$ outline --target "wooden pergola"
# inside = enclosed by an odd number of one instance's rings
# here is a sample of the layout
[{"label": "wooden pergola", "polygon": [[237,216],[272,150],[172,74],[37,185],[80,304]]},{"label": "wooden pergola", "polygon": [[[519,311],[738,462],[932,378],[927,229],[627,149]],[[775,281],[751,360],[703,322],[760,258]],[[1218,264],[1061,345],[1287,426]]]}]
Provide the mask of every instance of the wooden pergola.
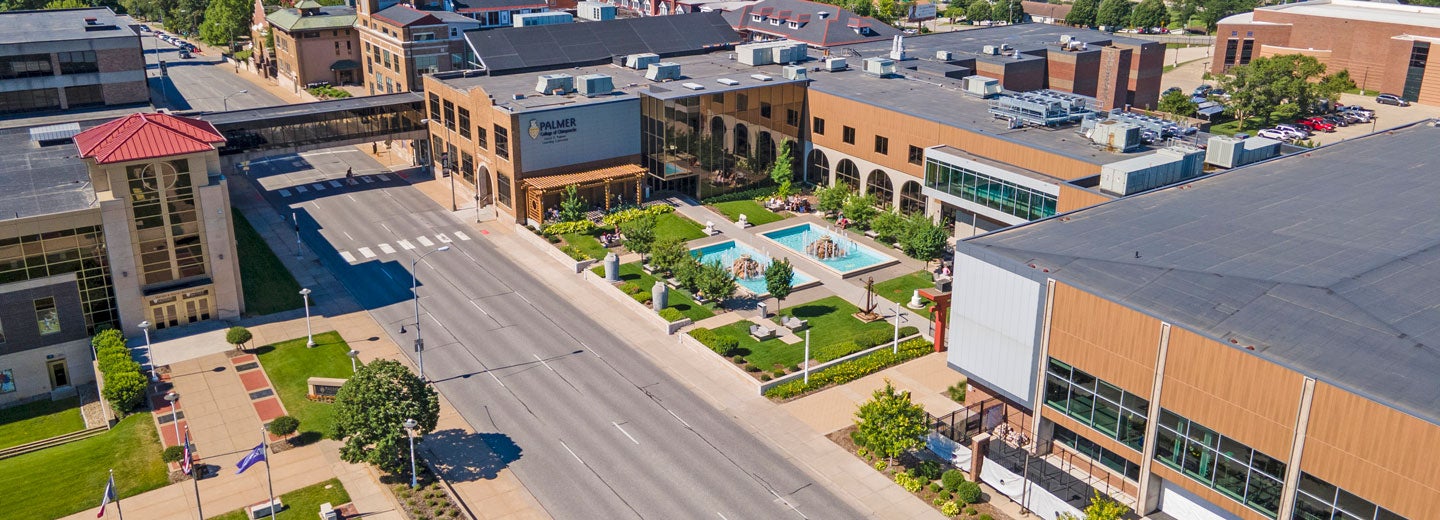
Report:
[{"label": "wooden pergola", "polygon": [[[630,191],[623,185],[628,182],[634,183],[632,204],[640,204],[643,196],[643,181],[646,169],[638,164],[623,164],[612,166],[587,169],[580,171],[553,174],[521,179],[526,193],[526,218],[538,222],[544,222],[545,211],[553,204],[558,205],[559,198],[567,186],[575,185],[581,197],[594,205],[597,201],[586,195],[603,189],[603,207],[609,211],[617,195],[623,201],[628,197]],[[546,201],[547,196],[554,197],[554,202]]]}]

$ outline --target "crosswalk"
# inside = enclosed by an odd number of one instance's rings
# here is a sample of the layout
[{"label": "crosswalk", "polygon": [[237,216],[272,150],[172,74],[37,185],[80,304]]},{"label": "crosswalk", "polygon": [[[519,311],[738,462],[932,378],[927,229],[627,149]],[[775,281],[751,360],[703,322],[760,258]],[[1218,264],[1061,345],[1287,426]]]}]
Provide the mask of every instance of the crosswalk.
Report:
[{"label": "crosswalk", "polygon": [[393,245],[389,243],[381,243],[370,246],[359,247],[355,249],[359,256],[349,251],[338,251],[339,256],[348,263],[352,264],[386,255],[392,255],[417,249],[416,242],[420,247],[429,248],[434,246],[438,243],[443,244],[450,244],[456,241],[468,241],[472,239],[469,235],[461,231],[454,231],[447,233],[436,233],[430,236],[423,235],[410,239],[400,239],[395,241]]},{"label": "crosswalk", "polygon": [[281,198],[289,198],[298,194],[313,192],[321,192],[327,189],[336,189],[341,188],[348,184],[352,186],[363,184],[372,184],[376,182],[389,182],[392,178],[387,174],[372,174],[368,175],[359,175],[353,178],[347,179],[343,182],[337,179],[297,185],[276,190]]}]

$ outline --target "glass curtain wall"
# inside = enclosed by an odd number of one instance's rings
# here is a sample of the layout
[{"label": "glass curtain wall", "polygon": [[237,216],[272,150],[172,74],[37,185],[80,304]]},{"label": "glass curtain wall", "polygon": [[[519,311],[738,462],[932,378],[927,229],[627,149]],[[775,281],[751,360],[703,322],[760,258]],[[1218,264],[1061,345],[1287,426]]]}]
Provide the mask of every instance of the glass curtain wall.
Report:
[{"label": "glass curtain wall", "polygon": [[134,238],[140,258],[141,284],[148,285],[206,275],[207,271],[188,160],[181,159],[129,166],[126,170],[128,188],[131,199]]},{"label": "glass curtain wall", "polygon": [[1344,490],[1308,473],[1301,471],[1293,520],[1407,520],[1403,516],[1393,513],[1365,499]]},{"label": "glass curtain wall", "polygon": [[426,117],[423,101],[397,106],[371,107],[241,122],[219,124],[216,128],[229,140],[219,152],[224,155],[275,145],[293,146],[325,143],[358,138],[384,138],[392,134],[425,130],[426,126],[419,122]]},{"label": "glass curtain wall", "polygon": [[1048,364],[1045,392],[1045,405],[1057,411],[1062,412],[1079,422],[1138,451],[1143,450],[1149,404],[1147,400],[1097,378],[1051,357]]},{"label": "glass curtain wall", "polygon": [[118,317],[105,249],[102,228],[97,225],[4,239],[0,239],[0,284],[5,284],[67,273],[75,273],[88,332],[92,334],[100,329],[113,326]]},{"label": "glass curtain wall", "polygon": [[1285,462],[1269,456],[1203,426],[1162,408],[1157,436],[1155,459],[1194,480],[1270,518],[1276,518],[1286,470]]},{"label": "glass curtain wall", "polygon": [[[642,164],[647,170],[647,184],[654,190],[672,190],[702,198],[771,185],[770,171],[785,140],[798,145],[798,118],[787,118],[788,111],[803,112],[804,87],[796,83],[749,88],[741,92],[710,93],[669,99],[662,99],[646,96],[642,97]],[[798,172],[799,152],[792,151],[792,168]]]},{"label": "glass curtain wall", "polygon": [[1056,196],[1022,186],[962,167],[927,158],[925,180],[926,186],[1005,213],[1029,220],[1036,220],[1052,216],[1056,213]]}]

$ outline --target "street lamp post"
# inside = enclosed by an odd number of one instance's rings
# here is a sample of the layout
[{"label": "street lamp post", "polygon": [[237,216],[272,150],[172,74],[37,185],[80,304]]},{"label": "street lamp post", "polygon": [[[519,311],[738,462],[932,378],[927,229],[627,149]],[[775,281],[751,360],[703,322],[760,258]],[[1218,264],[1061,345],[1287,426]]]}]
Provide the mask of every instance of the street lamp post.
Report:
[{"label": "street lamp post", "polygon": [[179,398],[178,393],[171,391],[164,395],[164,399],[169,403],[171,410],[172,420],[177,442],[181,441],[181,439],[175,405]]},{"label": "street lamp post", "polygon": [[310,318],[311,318],[308,300],[308,296],[312,291],[308,288],[302,288],[299,292],[304,301],[307,330],[307,347],[312,348],[316,346],[316,344],[313,339],[313,335]]},{"label": "street lamp post", "polygon": [[899,325],[902,315],[899,305],[897,304],[895,308],[893,353],[899,354],[898,353]]},{"label": "street lamp post", "polygon": [[350,357],[351,362],[352,366],[352,374],[358,372],[357,365],[357,359],[359,354],[359,350],[352,349],[347,352],[347,356]]},{"label": "street lamp post", "polygon": [[416,461],[414,451],[414,442],[415,430],[417,426],[417,422],[413,419],[405,419],[404,426],[407,432],[407,436],[409,440],[410,448],[411,470],[411,488],[413,489],[417,487]]},{"label": "street lamp post", "polygon": [[[453,135],[448,126],[445,125],[444,121],[434,121],[440,123],[442,127],[446,130],[446,149],[442,154],[441,166],[443,171],[449,171],[450,181],[450,185],[452,192],[452,211],[458,211],[458,206],[456,200],[456,193],[454,177],[455,173],[455,168],[449,168],[448,164],[452,158],[449,155],[448,151],[450,147],[454,146],[458,153],[459,146],[453,141]],[[422,119],[420,123],[427,124],[433,120],[429,119]]]},{"label": "street lamp post", "polygon": [[158,382],[158,377],[156,376],[151,341],[149,331],[151,324],[147,321],[143,321],[138,325],[144,335],[146,346],[146,356],[150,366],[150,374],[152,382]]},{"label": "street lamp post", "polygon": [[245,90],[240,90],[224,97],[222,101],[225,111],[228,111],[228,99],[234,96],[248,93],[248,89],[243,89]]},{"label": "street lamp post", "polygon": [[447,245],[428,252],[412,259],[411,274],[412,272],[412,291],[414,303],[415,317],[415,325],[416,337],[414,345],[415,352],[417,353],[419,373],[422,382],[425,378],[423,359],[424,346],[421,332],[420,315],[418,300],[418,280],[417,263],[425,257],[438,252],[448,251],[451,247]]}]

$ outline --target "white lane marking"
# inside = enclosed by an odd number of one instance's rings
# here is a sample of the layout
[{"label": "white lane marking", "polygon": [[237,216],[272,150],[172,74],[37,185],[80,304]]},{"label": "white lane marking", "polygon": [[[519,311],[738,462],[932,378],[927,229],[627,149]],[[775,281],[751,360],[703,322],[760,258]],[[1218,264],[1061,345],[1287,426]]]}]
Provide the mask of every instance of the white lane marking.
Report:
[{"label": "white lane marking", "polygon": [[332,187],[337,188],[343,187],[340,181],[336,180],[330,180],[329,183]]},{"label": "white lane marking", "polygon": [[433,245],[434,243],[424,236],[421,236],[416,239],[423,246],[428,247]]},{"label": "white lane marking", "polygon": [[379,174],[378,176],[380,180],[385,181],[389,181],[391,180],[387,175],[383,174]]},{"label": "white lane marking", "polygon": [[347,251],[342,251],[338,254],[348,263],[354,264],[356,261],[355,257],[351,253]]},{"label": "white lane marking", "polygon": [[286,189],[281,189],[280,188],[279,193],[282,197],[283,198],[287,198],[291,196],[292,195],[290,191]]},{"label": "white lane marking", "polygon": [[384,224],[380,222],[380,226],[388,232],[394,234],[394,232]]},{"label": "white lane marking", "polygon": [[478,310],[487,316],[490,314],[481,307],[475,301],[471,300],[470,303]]},{"label": "white lane marking", "polygon": [[353,197],[353,195],[347,194],[346,193],[346,197],[353,202],[358,203],[358,200]]},{"label": "white lane marking", "polygon": [[383,243],[378,245],[383,254],[393,254],[395,251],[395,249],[387,243]]},{"label": "white lane marking", "polygon": [[402,239],[397,242],[400,247],[404,250],[410,250],[415,249],[415,246],[405,239]]},{"label": "white lane marking", "polygon": [[728,518],[724,516],[724,515],[717,511],[717,515],[723,520],[728,520]]},{"label": "white lane marking", "polygon": [[531,355],[537,359],[537,361],[541,362],[543,366],[553,372],[555,372],[553,368],[549,366],[547,362],[536,354],[531,353],[533,354]]},{"label": "white lane marking", "polygon": [[453,242],[450,237],[443,233],[436,234],[438,240],[442,243],[448,244]]},{"label": "white lane marking", "polygon": [[612,421],[612,425],[614,425],[617,429],[634,443],[634,444],[639,445],[638,441],[621,427],[618,423]]},{"label": "white lane marking", "polygon": [[583,460],[572,450],[562,441],[561,442],[562,446],[579,462],[583,465],[585,464]]},{"label": "white lane marking", "polygon": [[342,232],[347,238],[348,239],[353,241],[354,240],[352,236],[347,232],[342,231]]},{"label": "white lane marking", "polygon": [[303,185],[297,185],[296,187],[295,185],[296,192],[300,193],[304,193],[308,191],[310,191]]},{"label": "white lane marking", "polygon": [[517,292],[515,294],[518,296],[528,304],[531,304],[533,307],[533,303],[521,293]]},{"label": "white lane marking", "polygon": [[386,277],[393,281],[394,281],[394,277],[388,271],[388,270],[382,268],[381,271]]},{"label": "white lane marking", "polygon": [[461,249],[462,254],[463,254],[473,262],[478,264],[479,263],[468,251],[462,250]]},{"label": "white lane marking", "polygon": [[453,232],[457,238],[462,241],[466,241],[471,240],[469,236],[463,232],[459,231]]},{"label": "white lane marking", "polygon": [[494,379],[500,386],[505,387],[507,386],[492,372],[488,371],[486,372],[493,377],[491,378]]},{"label": "white lane marking", "polygon": [[364,177],[360,177],[365,183],[370,184],[368,183],[372,183],[375,181],[369,176],[362,176]]},{"label": "white lane marking", "polygon": [[317,191],[322,191],[326,188],[323,184],[319,183],[313,183],[315,184],[311,184],[311,187],[315,189]]},{"label": "white lane marking", "polygon": [[360,247],[359,252],[366,258],[373,258],[377,256],[370,248],[366,247]]},{"label": "white lane marking", "polygon": [[685,421],[677,415],[672,411],[667,410],[670,414],[680,422],[687,428],[691,428],[691,426]]}]

